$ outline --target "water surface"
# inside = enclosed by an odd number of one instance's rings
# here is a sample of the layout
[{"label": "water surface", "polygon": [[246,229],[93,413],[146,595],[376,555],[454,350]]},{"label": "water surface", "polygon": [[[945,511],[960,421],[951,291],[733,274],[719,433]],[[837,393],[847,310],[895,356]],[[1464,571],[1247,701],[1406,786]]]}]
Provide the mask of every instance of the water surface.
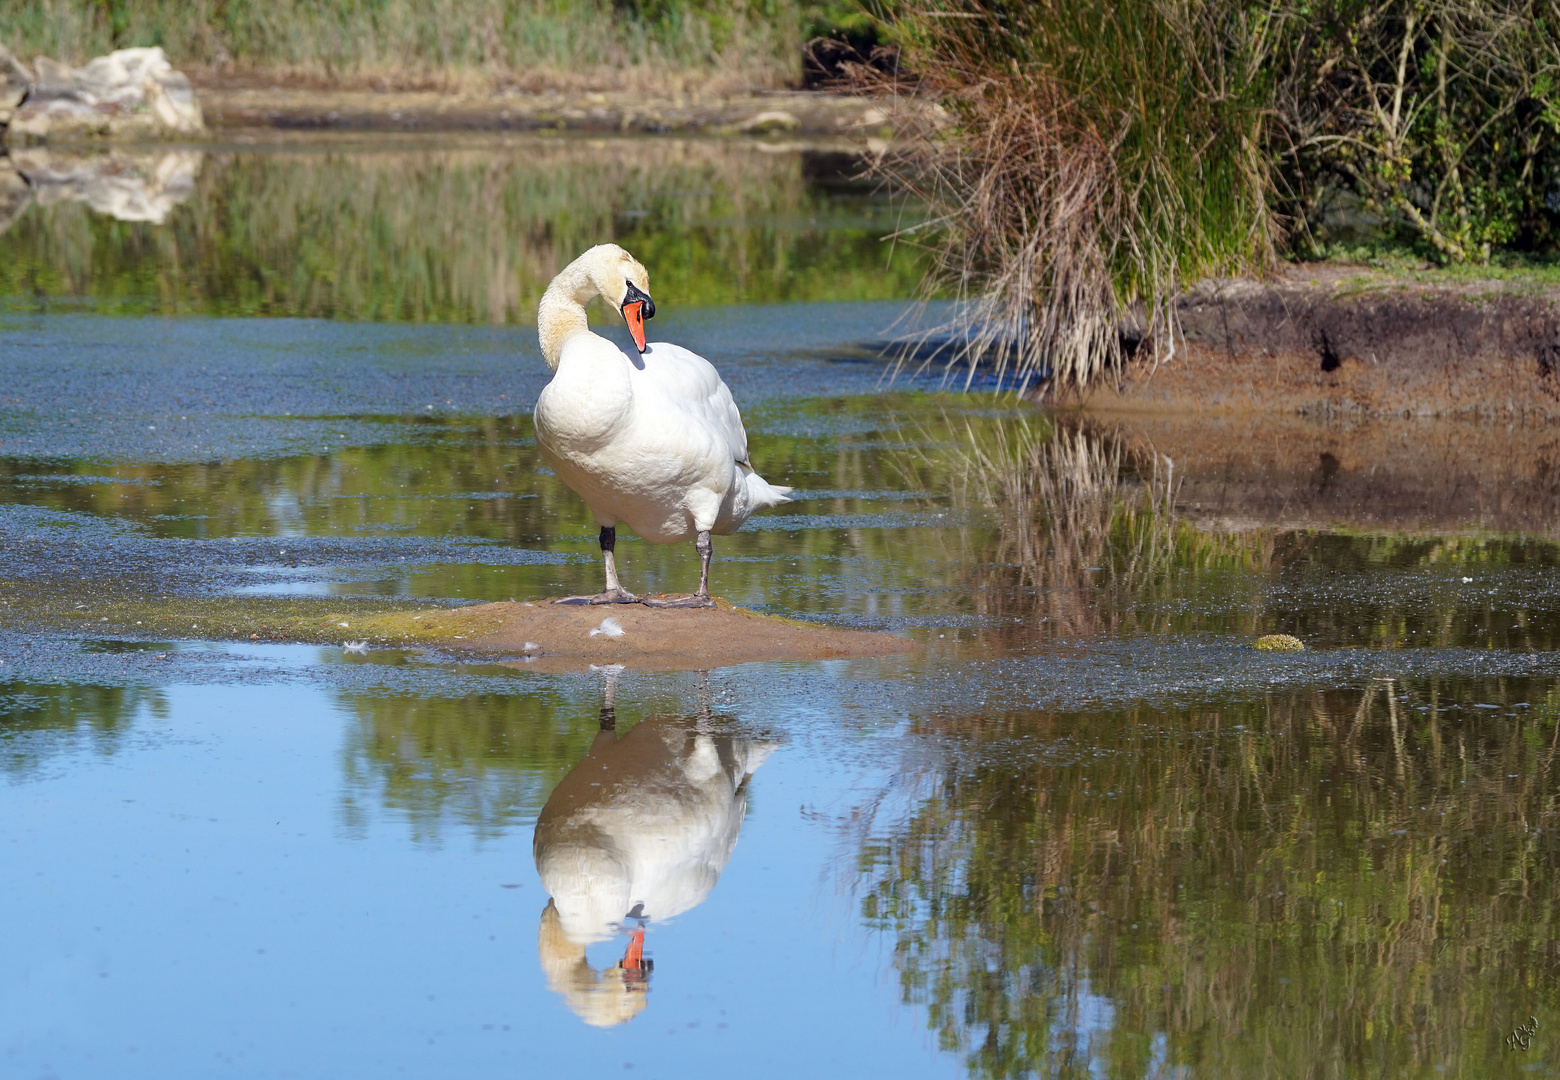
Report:
[{"label": "water surface", "polygon": [[[1539,454],[1519,517],[1448,496],[1429,517],[1382,516],[1359,445],[1384,446],[1421,429],[1305,430],[1305,465],[1235,465],[1162,428],[1038,411],[1007,396],[943,394],[930,376],[883,387],[879,348],[914,278],[877,244],[897,211],[790,153],[636,141],[379,149],[306,146],[208,150],[192,188],[160,221],[118,222],[88,201],[34,194],[0,245],[0,818],[8,963],[0,977],[0,1061],[21,1077],[645,1075],[1080,1077],[1500,1077],[1552,1072],[1560,1029],[1555,906],[1560,804],[1560,592]],[[553,674],[431,652],[324,644],[323,615],[592,590],[599,576],[593,522],[537,458],[528,413],[544,377],[526,307],[563,255],[610,229],[651,266],[662,334],[716,358],[744,410],[756,466],[798,498],[716,543],[715,592],[765,612],[911,636],[921,652],[876,660],[748,665],[701,674]],[[623,538],[618,558],[630,589],[688,589],[694,553]],[[1307,652],[1257,654],[1249,640],[1274,630],[1299,635]],[[468,228],[478,192],[501,228]],[[1262,501],[1281,482],[1311,499]]]}]

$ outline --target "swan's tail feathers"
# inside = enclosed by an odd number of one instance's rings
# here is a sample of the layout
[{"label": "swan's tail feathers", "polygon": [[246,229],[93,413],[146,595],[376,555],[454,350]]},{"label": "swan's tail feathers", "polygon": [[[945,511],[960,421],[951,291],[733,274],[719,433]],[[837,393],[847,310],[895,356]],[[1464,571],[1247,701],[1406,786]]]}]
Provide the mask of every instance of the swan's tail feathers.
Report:
[{"label": "swan's tail feathers", "polygon": [[771,485],[755,472],[748,471],[745,476],[751,506],[756,510],[779,505],[793,501],[788,496],[793,489],[788,486]]}]

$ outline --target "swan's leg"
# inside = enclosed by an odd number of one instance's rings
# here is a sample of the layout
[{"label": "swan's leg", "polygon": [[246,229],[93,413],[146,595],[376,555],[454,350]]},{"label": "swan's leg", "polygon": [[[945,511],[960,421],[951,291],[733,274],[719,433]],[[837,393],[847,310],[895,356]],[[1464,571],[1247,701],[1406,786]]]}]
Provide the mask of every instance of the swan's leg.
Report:
[{"label": "swan's leg", "polygon": [[605,575],[605,594],[625,594],[618,578],[615,563],[615,528],[603,527],[600,534],[599,541],[603,556]]},{"label": "swan's leg", "polygon": [[640,603],[642,598],[623,590],[618,578],[615,565],[615,527],[603,526],[600,531],[599,541],[603,556],[605,572],[605,588],[603,592],[592,596],[583,595],[560,598],[552,602],[567,604],[591,604]]},{"label": "swan's leg", "polygon": [[695,541],[695,546],[701,557],[701,571],[699,584],[696,593],[692,595],[667,599],[646,599],[642,601],[648,606],[657,607],[712,607],[716,606],[708,593],[708,580],[713,548],[711,534],[707,529],[699,532]]},{"label": "swan's leg", "polygon": [[695,542],[696,550],[700,553],[701,563],[701,569],[700,578],[695,598],[704,601],[707,606],[714,606],[708,595],[708,582],[713,550],[713,545],[710,532],[706,530],[699,533]]},{"label": "swan's leg", "polygon": [[599,714],[599,733],[615,733],[615,689],[618,672],[610,666],[605,675],[605,681],[603,699]]}]

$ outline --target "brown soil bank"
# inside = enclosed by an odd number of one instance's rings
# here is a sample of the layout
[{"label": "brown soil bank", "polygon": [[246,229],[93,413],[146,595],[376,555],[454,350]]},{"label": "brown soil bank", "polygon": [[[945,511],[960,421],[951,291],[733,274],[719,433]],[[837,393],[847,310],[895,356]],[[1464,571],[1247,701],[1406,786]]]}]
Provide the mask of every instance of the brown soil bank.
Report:
[{"label": "brown soil bank", "polygon": [[[620,665],[637,670],[699,670],[758,661],[835,659],[890,655],[915,650],[916,643],[888,634],[841,630],[759,615],[720,601],[714,609],[652,609],[637,605],[558,605],[545,600],[532,603],[500,602],[412,615],[408,612],[355,619],[352,629],[372,640],[377,637],[516,656],[513,665],[547,671],[580,669],[590,665]],[[601,632],[609,618],[620,632]]]},{"label": "brown soil bank", "polygon": [[1274,282],[1231,281],[1205,284],[1178,304],[1186,345],[1172,361],[1153,370],[1137,366],[1119,388],[1102,388],[1090,394],[1089,407],[1105,410],[1277,411],[1322,416],[1420,416],[1560,419],[1560,288],[1526,289],[1509,282],[1439,285],[1339,268],[1293,269]]}]

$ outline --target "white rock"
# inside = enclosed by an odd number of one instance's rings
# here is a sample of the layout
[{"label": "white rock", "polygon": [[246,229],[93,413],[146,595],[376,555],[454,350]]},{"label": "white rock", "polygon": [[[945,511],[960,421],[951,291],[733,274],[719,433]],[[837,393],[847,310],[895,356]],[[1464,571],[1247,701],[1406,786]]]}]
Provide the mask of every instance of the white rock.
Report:
[{"label": "white rock", "polygon": [[797,131],[802,127],[801,121],[791,113],[781,110],[770,110],[759,113],[740,124],[738,129],[746,134],[759,135],[775,133],[787,133]]},{"label": "white rock", "polygon": [[6,138],[9,144],[94,137],[125,138],[191,137],[205,133],[203,117],[188,77],[173,69],[160,47],[121,50],[95,59],[78,70],[42,56],[34,63],[34,81],[26,98],[12,114]]}]

